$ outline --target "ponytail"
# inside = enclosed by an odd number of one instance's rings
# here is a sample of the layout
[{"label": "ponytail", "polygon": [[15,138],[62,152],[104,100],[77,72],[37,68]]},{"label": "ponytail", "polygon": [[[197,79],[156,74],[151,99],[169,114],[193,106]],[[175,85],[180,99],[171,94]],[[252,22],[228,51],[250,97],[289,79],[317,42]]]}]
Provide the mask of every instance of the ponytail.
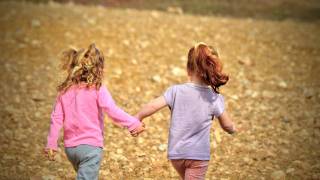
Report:
[{"label": "ponytail", "polygon": [[104,57],[101,51],[98,50],[95,46],[95,44],[91,44],[85,52],[84,48],[77,51],[73,49],[66,51],[62,54],[62,64],[61,69],[67,72],[67,78],[57,87],[58,91],[62,91],[63,92],[67,90],[71,86],[75,84],[79,84],[83,82],[87,84],[87,87],[94,86],[98,89],[102,83],[104,63]]},{"label": "ponytail", "polygon": [[222,65],[219,58],[217,51],[203,43],[198,43],[200,44],[197,44],[189,50],[187,67],[189,71],[193,73],[197,73],[197,74],[205,84],[210,85],[212,89],[215,93],[219,93],[219,87],[226,84],[227,83],[229,79],[228,75],[222,73]]}]

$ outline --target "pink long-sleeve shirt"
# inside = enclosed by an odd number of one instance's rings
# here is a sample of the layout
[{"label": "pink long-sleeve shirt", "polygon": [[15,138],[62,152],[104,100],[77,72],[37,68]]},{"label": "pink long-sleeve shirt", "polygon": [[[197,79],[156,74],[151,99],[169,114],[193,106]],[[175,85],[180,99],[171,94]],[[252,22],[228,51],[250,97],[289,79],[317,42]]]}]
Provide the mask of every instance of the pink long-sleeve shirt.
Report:
[{"label": "pink long-sleeve shirt", "polygon": [[74,85],[68,89],[65,93],[58,95],[51,116],[51,121],[49,133],[47,139],[47,144],[46,148],[57,149],[57,143],[60,129],[63,127],[64,131],[64,147],[73,147],[82,144],[86,144],[94,146],[103,147],[104,121],[104,112],[117,124],[119,124],[131,131],[141,125],[141,122],[137,119],[131,116],[118,107],[116,105],[111,95],[105,86],[101,86],[98,91],[96,88],[89,88],[79,85]]}]

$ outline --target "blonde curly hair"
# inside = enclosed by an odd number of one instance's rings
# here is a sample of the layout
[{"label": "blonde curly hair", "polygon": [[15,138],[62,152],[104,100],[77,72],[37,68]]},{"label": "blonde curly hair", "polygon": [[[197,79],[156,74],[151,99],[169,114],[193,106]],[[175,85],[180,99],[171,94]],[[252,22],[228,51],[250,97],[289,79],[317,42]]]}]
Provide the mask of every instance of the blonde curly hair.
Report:
[{"label": "blonde curly hair", "polygon": [[95,87],[99,89],[102,83],[103,75],[104,62],[104,58],[103,54],[100,50],[96,48],[95,44],[90,44],[87,50],[81,49],[80,50],[70,49],[64,52],[61,59],[62,63],[61,69],[67,72],[67,78],[56,88],[60,92],[64,92],[70,87],[75,84],[85,83],[87,87]]}]

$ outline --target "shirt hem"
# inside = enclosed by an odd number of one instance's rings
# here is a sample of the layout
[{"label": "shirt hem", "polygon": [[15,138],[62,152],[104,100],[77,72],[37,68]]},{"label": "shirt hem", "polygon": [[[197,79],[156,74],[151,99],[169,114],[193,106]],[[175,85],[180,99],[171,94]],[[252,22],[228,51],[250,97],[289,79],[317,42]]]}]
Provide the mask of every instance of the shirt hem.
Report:
[{"label": "shirt hem", "polygon": [[210,160],[210,156],[202,156],[186,155],[168,155],[168,159],[171,160],[183,159],[196,160]]},{"label": "shirt hem", "polygon": [[103,148],[103,143],[99,143],[84,141],[80,141],[78,142],[70,143],[66,143],[65,142],[64,147],[70,148],[68,147],[73,147],[85,144],[88,145],[99,147]]}]

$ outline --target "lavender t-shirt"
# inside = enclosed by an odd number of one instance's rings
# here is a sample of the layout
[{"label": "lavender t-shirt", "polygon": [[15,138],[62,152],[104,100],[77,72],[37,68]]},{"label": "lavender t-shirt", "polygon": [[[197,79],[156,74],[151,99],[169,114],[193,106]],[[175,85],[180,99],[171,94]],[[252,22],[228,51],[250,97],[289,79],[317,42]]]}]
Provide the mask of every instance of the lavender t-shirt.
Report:
[{"label": "lavender t-shirt", "polygon": [[168,147],[168,159],[183,159],[206,160],[210,160],[210,130],[213,118],[221,115],[224,110],[224,99],[222,95],[213,92],[211,88],[207,86],[203,86],[192,83],[184,83],[186,84],[175,85],[168,88],[164,94],[165,100],[171,111],[171,118]]}]

